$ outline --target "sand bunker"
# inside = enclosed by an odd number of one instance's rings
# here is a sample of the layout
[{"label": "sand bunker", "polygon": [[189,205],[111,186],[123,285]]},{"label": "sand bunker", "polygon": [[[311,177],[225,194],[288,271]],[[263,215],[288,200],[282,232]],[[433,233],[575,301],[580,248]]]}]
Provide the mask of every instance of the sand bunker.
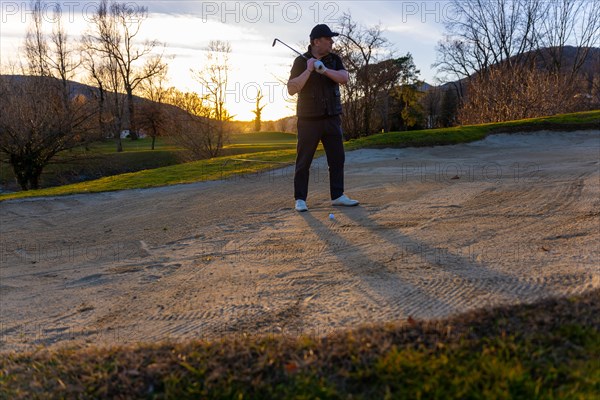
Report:
[{"label": "sand bunker", "polygon": [[417,149],[358,150],[347,154],[347,193],[363,203],[358,208],[334,208],[329,205],[326,160],[318,159],[313,166],[307,213],[293,212],[292,168],[214,182],[155,189],[4,202],[0,204],[0,351],[25,350],[39,346],[78,345],[104,345],[187,338],[217,338],[223,335],[285,334],[322,334],[363,323],[420,318],[438,318],[480,307],[533,301],[543,297],[576,294],[600,286],[600,131],[495,135],[473,144]]}]

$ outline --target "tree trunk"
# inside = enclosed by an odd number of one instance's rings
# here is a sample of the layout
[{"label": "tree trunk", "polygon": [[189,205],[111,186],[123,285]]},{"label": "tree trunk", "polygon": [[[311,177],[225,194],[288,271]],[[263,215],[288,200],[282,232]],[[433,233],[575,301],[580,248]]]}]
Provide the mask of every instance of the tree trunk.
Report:
[{"label": "tree trunk", "polygon": [[39,179],[42,173],[44,166],[37,165],[33,165],[31,161],[13,154],[10,157],[10,162],[13,168],[13,171],[17,182],[23,191],[26,191],[30,189],[39,189]]},{"label": "tree trunk", "polygon": [[255,132],[260,132],[261,128],[261,122],[260,117],[257,117],[255,120],[254,128]]},{"label": "tree trunk", "polygon": [[131,88],[127,88],[128,109],[129,117],[129,134],[131,140],[137,140],[138,138],[137,130],[135,124],[135,112],[133,100],[133,94]]},{"label": "tree trunk", "polygon": [[30,177],[30,188],[34,190],[40,189],[39,188],[39,182],[42,172],[42,167],[34,167],[34,168]]}]

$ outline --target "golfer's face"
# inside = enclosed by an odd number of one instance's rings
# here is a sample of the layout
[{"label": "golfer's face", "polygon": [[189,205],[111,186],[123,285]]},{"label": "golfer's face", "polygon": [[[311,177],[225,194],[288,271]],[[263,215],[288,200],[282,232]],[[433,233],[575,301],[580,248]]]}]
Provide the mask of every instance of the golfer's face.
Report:
[{"label": "golfer's face", "polygon": [[327,54],[331,52],[332,51],[333,43],[334,43],[333,38],[329,37],[323,37],[317,39],[316,42],[319,52],[323,54]]}]

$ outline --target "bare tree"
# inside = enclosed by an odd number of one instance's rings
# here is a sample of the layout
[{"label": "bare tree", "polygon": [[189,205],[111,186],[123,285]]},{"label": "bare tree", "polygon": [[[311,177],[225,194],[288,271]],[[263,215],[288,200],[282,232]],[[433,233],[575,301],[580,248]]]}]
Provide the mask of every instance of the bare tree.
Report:
[{"label": "bare tree", "polygon": [[580,109],[582,99],[578,96],[579,86],[568,84],[568,75],[558,75],[550,71],[533,68],[527,64],[509,69],[503,66],[491,67],[486,74],[478,74],[472,77],[468,84],[468,95],[459,111],[459,122],[465,124],[473,124],[530,118],[542,115],[552,115],[564,112],[573,112]]},{"label": "bare tree", "polygon": [[32,12],[31,16],[32,18],[30,26],[28,28],[25,39],[25,45],[24,52],[28,67],[28,74],[38,76],[50,76],[50,66],[48,65],[49,53],[49,47],[47,39],[43,32],[43,16],[42,12],[43,8],[41,0],[36,0],[31,2]]},{"label": "bare tree", "polygon": [[140,128],[145,130],[152,139],[151,148],[153,151],[155,148],[155,144],[157,136],[164,136],[168,131],[169,121],[168,114],[164,106],[168,93],[165,87],[167,68],[159,74],[155,75],[141,83],[140,88],[141,95],[148,101],[143,101],[137,114]]},{"label": "bare tree", "polygon": [[69,81],[73,79],[81,63],[79,53],[77,49],[70,40],[63,26],[62,10],[60,4],[53,4],[52,31],[49,37],[43,32],[44,6],[41,0],[36,0],[31,3],[32,11],[32,21],[27,31],[24,50],[29,75],[42,76],[51,76],[61,81],[66,102],[69,95],[68,90]]},{"label": "bare tree", "polygon": [[91,119],[96,111],[83,93],[76,93],[69,82],[78,64],[74,56],[74,49],[68,40],[61,23],[62,15],[57,5],[54,28],[50,38],[51,45],[42,29],[42,3],[36,0],[33,4],[32,22],[26,35],[24,53],[28,64],[26,69],[33,76],[2,77],[0,84],[0,151],[7,154],[18,182],[23,190],[38,188],[40,177],[44,168],[62,151],[79,146],[87,140],[94,128]]},{"label": "bare tree", "polygon": [[207,100],[210,106],[210,114],[208,117],[215,120],[218,129],[216,148],[221,150],[228,138],[227,136],[226,123],[233,118],[226,109],[225,104],[230,67],[230,55],[232,50],[229,42],[216,40],[210,41],[207,50],[206,63],[203,69],[197,71],[192,70],[193,77],[201,84]]},{"label": "bare tree", "polygon": [[254,131],[256,132],[260,132],[261,128],[261,119],[262,111],[266,105],[260,105],[261,101],[264,97],[259,89],[256,99],[256,104],[255,109],[251,112],[253,112],[255,116],[254,125]]},{"label": "bare tree", "polygon": [[18,182],[23,190],[39,188],[40,177],[44,169],[59,152],[82,145],[85,141],[89,132],[93,127],[91,123],[95,110],[84,95],[71,96],[65,104],[61,82],[51,77],[37,76],[31,77],[2,77],[0,85],[0,151],[7,154]]},{"label": "bare tree", "polygon": [[66,102],[68,99],[68,87],[69,81],[72,81],[76,74],[77,69],[81,66],[81,56],[74,44],[73,45],[64,29],[63,25],[62,10],[59,4],[56,4],[52,32],[50,36],[50,49],[47,63],[53,76],[61,81],[64,91]]},{"label": "bare tree", "polygon": [[372,66],[382,60],[391,57],[391,53],[386,51],[389,44],[388,40],[383,37],[383,31],[379,25],[366,28],[354,21],[350,13],[344,13],[339,21],[340,31],[340,36],[336,45],[336,49],[350,75],[349,82],[342,87],[343,102],[345,107],[344,130],[349,137],[356,137],[373,133],[372,124],[373,115],[377,99],[389,84],[388,72],[381,68],[377,71]]},{"label": "bare tree", "polygon": [[505,63],[511,64],[515,58],[528,55],[530,51],[535,49],[537,31],[536,27],[543,16],[543,0],[498,0],[494,1],[482,0],[465,1],[461,0],[452,0],[450,9],[453,14],[446,25],[447,35],[444,41],[438,44],[438,59],[435,65],[443,72],[458,80],[465,78],[476,72],[482,72],[494,64]]},{"label": "bare tree", "polygon": [[[461,120],[482,122],[495,121],[516,117],[537,116],[550,112],[563,112],[572,111],[575,103],[586,108],[585,102],[573,99],[590,96],[581,85],[581,73],[592,47],[600,42],[600,9],[598,0],[587,1],[573,0],[550,1],[538,0],[499,0],[495,1],[477,0],[468,1],[452,0],[453,15],[446,27],[447,33],[446,39],[438,44],[438,60],[435,64],[446,77],[457,80],[459,100],[462,108]],[[569,44],[574,46],[575,54],[567,56],[571,61],[566,63],[566,51]],[[560,85],[556,91],[552,85]],[[552,103],[563,107],[551,107]]]},{"label": "bare tree", "polygon": [[111,54],[107,54],[103,57],[99,57],[92,49],[89,36],[84,37],[83,48],[83,66],[88,72],[88,80],[99,89],[93,94],[96,96],[98,107],[98,123],[102,137],[103,138],[111,137],[115,140],[117,152],[123,152],[121,133],[124,128],[125,102],[126,98],[122,94],[122,79],[117,62]]},{"label": "bare tree", "polygon": [[[540,26],[537,30],[536,42],[537,46],[545,50],[538,52],[538,57],[542,59],[545,67],[556,74],[567,73],[570,82],[575,80],[579,71],[587,58],[591,48],[600,44],[600,2],[596,0],[592,1],[570,0],[546,2],[543,11],[544,17],[540,22]],[[569,65],[565,65],[565,47],[571,43],[575,48],[575,54]]]},{"label": "bare tree", "polygon": [[135,126],[135,115],[134,92],[140,83],[163,71],[167,67],[163,62],[162,53],[156,55],[155,51],[161,44],[155,40],[138,44],[137,41],[141,26],[148,16],[147,7],[141,7],[133,3],[121,3],[105,0],[101,0],[97,12],[92,19],[93,30],[87,34],[89,47],[92,51],[101,56],[109,59],[116,64],[127,98],[127,120],[131,139],[137,139],[137,130]]},{"label": "bare tree", "polygon": [[169,104],[176,106],[178,109],[171,109],[169,117],[170,129],[174,138],[182,146],[190,151],[196,159],[201,158],[210,158],[218,156],[222,150],[222,140],[218,121],[209,117],[213,114],[212,104],[208,100],[208,94],[202,97],[196,93],[192,92],[182,92],[174,88],[169,88],[165,101]]}]

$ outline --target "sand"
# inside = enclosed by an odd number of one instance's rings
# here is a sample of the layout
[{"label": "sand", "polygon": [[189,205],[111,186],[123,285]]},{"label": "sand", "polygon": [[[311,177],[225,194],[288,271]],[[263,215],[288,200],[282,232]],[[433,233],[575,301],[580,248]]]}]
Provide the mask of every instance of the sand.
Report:
[{"label": "sand", "polygon": [[477,143],[429,148],[362,150],[347,153],[346,193],[362,202],[358,208],[330,207],[326,163],[323,157],[313,164],[307,214],[293,211],[292,167],[221,181],[152,189],[1,202],[0,207],[0,352],[64,346],[115,345],[164,340],[217,339],[225,335],[321,335],[366,323],[439,318],[478,308],[530,302],[546,297],[572,295],[600,287],[600,131],[497,134]]}]

